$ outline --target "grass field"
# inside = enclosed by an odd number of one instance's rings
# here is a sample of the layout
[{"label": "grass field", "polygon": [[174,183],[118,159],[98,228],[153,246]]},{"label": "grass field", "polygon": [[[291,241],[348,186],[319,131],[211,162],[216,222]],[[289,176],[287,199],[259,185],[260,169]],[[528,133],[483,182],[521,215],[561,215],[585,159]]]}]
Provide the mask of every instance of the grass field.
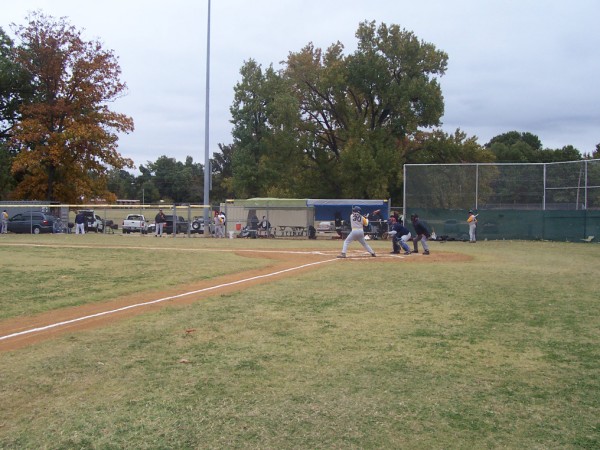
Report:
[{"label": "grass field", "polygon": [[[406,448],[410,449],[515,448],[600,448],[600,247],[596,244],[493,241],[476,243],[431,243],[432,254],[461,254],[469,258],[435,261],[418,254],[405,259],[370,258],[335,261],[276,280],[209,297],[188,305],[170,306],[85,331],[69,333],[21,349],[0,353],[0,449],[78,448]],[[117,236],[10,236],[0,239],[1,308],[0,327],[8,320],[90,302],[100,302],[129,293],[147,291],[149,297],[160,290],[274,263],[257,253],[237,255],[228,249],[339,251],[342,242],[265,240],[163,239]],[[372,243],[381,256],[389,251],[390,242]]]}]

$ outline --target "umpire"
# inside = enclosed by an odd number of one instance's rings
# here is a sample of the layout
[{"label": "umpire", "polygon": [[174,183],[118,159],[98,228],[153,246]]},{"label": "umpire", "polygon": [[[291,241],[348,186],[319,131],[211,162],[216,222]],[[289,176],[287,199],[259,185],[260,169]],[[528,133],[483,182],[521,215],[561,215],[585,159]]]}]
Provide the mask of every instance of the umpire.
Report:
[{"label": "umpire", "polygon": [[429,248],[427,241],[431,234],[424,224],[420,221],[417,214],[411,215],[411,220],[416,234],[413,238],[414,253],[418,253],[418,245],[419,239],[423,245],[424,255],[430,255]]}]

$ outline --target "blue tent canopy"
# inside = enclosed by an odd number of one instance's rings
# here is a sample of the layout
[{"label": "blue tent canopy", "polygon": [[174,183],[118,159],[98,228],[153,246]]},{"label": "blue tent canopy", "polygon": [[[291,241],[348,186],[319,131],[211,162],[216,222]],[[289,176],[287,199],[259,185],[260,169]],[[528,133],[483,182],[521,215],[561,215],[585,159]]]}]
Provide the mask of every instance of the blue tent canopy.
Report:
[{"label": "blue tent canopy", "polygon": [[315,221],[333,221],[338,216],[346,221],[352,211],[352,206],[360,206],[363,215],[370,214],[379,209],[382,216],[385,221],[389,215],[389,204],[388,200],[375,200],[353,199],[307,199],[307,206],[314,207],[315,217]]}]

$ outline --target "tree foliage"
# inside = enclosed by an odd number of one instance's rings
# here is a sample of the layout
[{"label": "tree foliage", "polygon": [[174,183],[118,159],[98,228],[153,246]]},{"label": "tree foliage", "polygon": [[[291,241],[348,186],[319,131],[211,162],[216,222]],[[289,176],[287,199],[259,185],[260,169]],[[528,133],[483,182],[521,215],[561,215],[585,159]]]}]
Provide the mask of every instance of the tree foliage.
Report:
[{"label": "tree foliage", "polygon": [[265,72],[253,61],[246,62],[241,71],[242,80],[236,87],[236,97],[231,109],[234,126],[234,191],[239,196],[277,194],[292,196],[351,197],[387,197],[391,191],[399,190],[400,174],[403,161],[403,142],[419,130],[438,126],[443,112],[443,98],[437,78],[445,73],[448,55],[396,25],[376,27],[374,21],[360,24],[357,32],[358,48],[353,54],[345,56],[341,42],[331,45],[325,52],[309,44],[297,53],[290,53],[281,71],[275,72],[271,66]]},{"label": "tree foliage", "polygon": [[213,159],[211,159],[211,167],[212,185],[210,197],[213,201],[217,201],[222,202],[234,196],[233,191],[233,172],[232,167],[233,145],[227,145],[219,144],[220,153],[218,152],[214,154]]},{"label": "tree foliage", "polygon": [[21,65],[15,62],[15,50],[13,41],[0,27],[0,142],[6,143],[11,134],[12,130],[20,117],[19,110],[20,106],[26,101],[30,99],[33,93],[33,88],[30,75]]},{"label": "tree foliage", "polygon": [[33,95],[20,106],[20,118],[13,130],[10,143],[16,155],[11,169],[19,181],[13,195],[18,198],[42,199],[75,202],[97,197],[113,198],[106,188],[108,168],[133,167],[133,162],[121,156],[117,150],[117,132],[127,133],[133,130],[133,119],[108,109],[108,104],[126,92],[126,85],[119,79],[121,72],[116,58],[111,51],[103,50],[100,42],[83,40],[80,33],[63,18],[57,20],[40,12],[29,15],[27,25],[16,27],[15,32],[21,43],[15,50],[15,61],[29,74],[33,87]]},{"label": "tree foliage", "polygon": [[[190,156],[187,157],[185,163],[177,161],[173,158],[165,156],[161,156],[154,162],[150,162],[145,166],[139,166],[144,179],[140,186],[149,189],[149,201],[157,201],[161,199],[179,203],[201,203],[203,198],[203,166],[200,164],[195,164]],[[155,194],[152,187],[156,189],[157,198],[154,198]]]},{"label": "tree foliage", "polygon": [[24,101],[31,97],[32,91],[31,81],[26,71],[14,61],[14,43],[1,27],[0,29],[0,198],[8,198],[15,188],[17,181],[11,172],[11,168],[14,160],[14,154],[8,145],[8,141],[16,124],[20,117],[19,108]]},{"label": "tree foliage", "polygon": [[571,145],[565,146],[560,149],[544,149],[539,137],[528,132],[511,131],[494,137],[486,145],[496,157],[496,161],[502,163],[543,163],[573,161],[582,159],[581,153]]}]

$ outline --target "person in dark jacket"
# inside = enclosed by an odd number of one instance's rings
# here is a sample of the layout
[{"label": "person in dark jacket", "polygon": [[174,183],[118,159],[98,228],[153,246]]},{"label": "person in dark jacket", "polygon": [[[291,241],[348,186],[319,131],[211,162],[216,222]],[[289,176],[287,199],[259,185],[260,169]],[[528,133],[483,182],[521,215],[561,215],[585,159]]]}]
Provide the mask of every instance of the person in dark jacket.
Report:
[{"label": "person in dark jacket", "polygon": [[390,219],[391,223],[391,229],[389,233],[392,237],[393,251],[390,253],[396,254],[400,253],[401,246],[406,256],[411,254],[409,246],[406,242],[411,238],[411,234],[409,230],[404,226],[402,221],[397,221],[395,217],[392,216]]},{"label": "person in dark jacket", "polygon": [[75,219],[75,233],[78,234],[85,234],[85,216],[83,212],[80,211],[76,214]]},{"label": "person in dark jacket", "polygon": [[424,224],[419,220],[418,214],[414,214],[410,217],[416,234],[413,238],[413,246],[414,248],[413,252],[418,254],[418,245],[419,239],[423,245],[424,255],[430,255],[429,248],[427,241],[431,234]]},{"label": "person in dark jacket", "polygon": [[163,229],[164,229],[164,225],[166,222],[166,218],[161,208],[158,213],[155,217],[155,237],[162,237]]}]

